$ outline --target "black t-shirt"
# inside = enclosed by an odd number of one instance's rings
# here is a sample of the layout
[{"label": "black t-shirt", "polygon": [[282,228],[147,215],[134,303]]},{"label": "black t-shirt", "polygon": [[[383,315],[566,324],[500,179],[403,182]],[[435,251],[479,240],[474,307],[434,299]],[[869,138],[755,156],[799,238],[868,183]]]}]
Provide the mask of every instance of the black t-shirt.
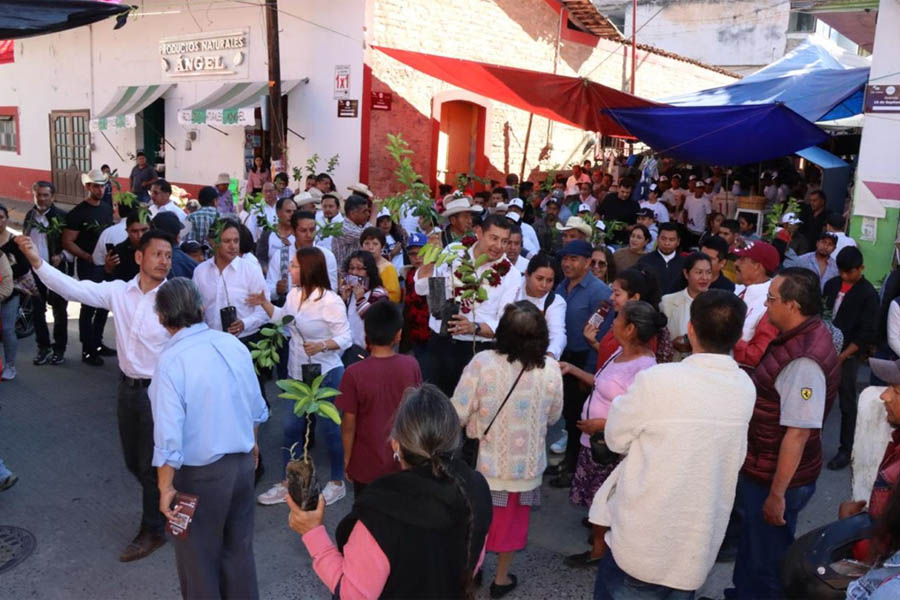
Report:
[{"label": "black t-shirt", "polygon": [[137,275],[140,269],[135,260],[135,250],[128,239],[116,245],[113,251],[118,256],[120,261],[118,266],[114,270],[112,274],[112,279],[129,281]]},{"label": "black t-shirt", "polygon": [[597,209],[597,213],[605,220],[613,220],[622,221],[629,225],[636,223],[636,215],[640,208],[639,203],[629,198],[623,201],[619,198],[617,193],[609,193],[605,197]]},{"label": "black t-shirt", "polygon": [[101,202],[96,207],[86,201],[82,201],[67,214],[64,227],[79,232],[75,241],[77,246],[88,254],[92,254],[101,232],[107,227],[113,224],[113,210],[111,205]]}]

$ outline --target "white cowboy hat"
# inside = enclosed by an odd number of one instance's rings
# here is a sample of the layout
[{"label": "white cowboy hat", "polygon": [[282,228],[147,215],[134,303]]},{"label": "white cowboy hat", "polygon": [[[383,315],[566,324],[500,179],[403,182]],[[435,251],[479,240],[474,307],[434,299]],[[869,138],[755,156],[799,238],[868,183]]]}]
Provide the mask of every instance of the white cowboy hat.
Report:
[{"label": "white cowboy hat", "polygon": [[299,208],[306,205],[310,204],[314,204],[316,201],[312,194],[308,192],[304,191],[296,194],[293,198],[295,205]]},{"label": "white cowboy hat", "polygon": [[321,190],[316,187],[311,187],[308,192],[316,203],[320,202],[324,194]]},{"label": "white cowboy hat", "polygon": [[565,231],[574,229],[579,231],[590,237],[592,234],[591,226],[584,221],[581,217],[575,216],[571,216],[567,220],[564,226],[559,223],[555,224],[558,231]]},{"label": "white cowboy hat", "polygon": [[445,209],[442,215],[448,217],[464,212],[479,213],[483,212],[483,207],[479,205],[471,205],[468,196],[463,196],[449,201],[445,200],[444,205]]},{"label": "white cowboy hat", "polygon": [[369,198],[373,198],[373,194],[370,190],[366,184],[360,183],[351,184],[347,189],[355,193]]},{"label": "white cowboy hat", "polygon": [[81,175],[81,180],[83,185],[94,184],[105,185],[108,181],[108,176],[99,169],[92,169],[92,170]]},{"label": "white cowboy hat", "polygon": [[230,185],[231,181],[231,176],[227,173],[220,173],[217,178],[214,185]]},{"label": "white cowboy hat", "polygon": [[508,211],[509,207],[510,206],[506,203],[500,202],[495,207],[495,212],[500,211]]}]

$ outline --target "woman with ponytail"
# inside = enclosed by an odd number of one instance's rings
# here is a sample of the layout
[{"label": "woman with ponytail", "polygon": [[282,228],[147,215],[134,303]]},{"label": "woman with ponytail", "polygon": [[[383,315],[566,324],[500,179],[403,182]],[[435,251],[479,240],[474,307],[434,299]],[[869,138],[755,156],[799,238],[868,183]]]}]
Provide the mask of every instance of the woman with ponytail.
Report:
[{"label": "woman with ponytail", "polygon": [[434,386],[426,384],[408,391],[396,414],[390,442],[403,471],[382,477],[371,483],[355,501],[352,511],[341,521],[336,530],[336,547],[331,541],[323,525],[324,500],[321,496],[316,511],[301,511],[288,495],[290,528],[300,534],[312,558],[314,570],[337,599],[405,598],[440,599],[470,599],[474,597],[473,575],[480,567],[491,516],[491,494],[484,477],[468,468],[461,460],[454,458],[461,441],[458,417],[449,400]]}]

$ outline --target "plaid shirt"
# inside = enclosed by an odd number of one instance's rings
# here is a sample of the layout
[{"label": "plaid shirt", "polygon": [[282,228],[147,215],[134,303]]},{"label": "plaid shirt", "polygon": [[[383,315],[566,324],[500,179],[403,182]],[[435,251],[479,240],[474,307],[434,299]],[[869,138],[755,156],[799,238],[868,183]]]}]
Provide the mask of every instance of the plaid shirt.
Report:
[{"label": "plaid shirt", "polygon": [[192,227],[186,238],[186,241],[193,240],[202,244],[207,242],[210,228],[219,215],[215,207],[210,206],[206,206],[188,215],[187,218],[190,222]]}]

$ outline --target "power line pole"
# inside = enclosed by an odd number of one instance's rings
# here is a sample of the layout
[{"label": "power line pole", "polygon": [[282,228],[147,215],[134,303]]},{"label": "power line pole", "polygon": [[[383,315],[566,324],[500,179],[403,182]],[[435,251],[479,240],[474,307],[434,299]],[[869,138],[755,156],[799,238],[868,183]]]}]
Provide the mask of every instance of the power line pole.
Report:
[{"label": "power line pole", "polygon": [[637,6],[637,0],[633,0],[632,5],[633,13],[632,17],[631,62],[631,74],[630,89],[632,96],[635,92],[636,55],[636,28]]},{"label": "power line pole", "polygon": [[[278,31],[278,11],[277,0],[266,0],[265,8],[268,60],[269,98],[270,159],[274,163],[282,161],[286,144],[285,125],[283,118],[283,108],[281,86],[279,36]],[[279,169],[284,169],[285,165],[281,165]]]}]

